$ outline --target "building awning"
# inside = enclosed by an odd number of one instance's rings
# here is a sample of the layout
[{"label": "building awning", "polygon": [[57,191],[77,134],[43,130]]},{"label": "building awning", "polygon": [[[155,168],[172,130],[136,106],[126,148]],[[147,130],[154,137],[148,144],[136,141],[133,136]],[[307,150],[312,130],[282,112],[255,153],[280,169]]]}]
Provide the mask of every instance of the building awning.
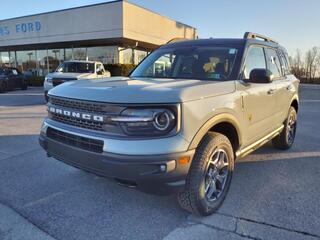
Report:
[{"label": "building awning", "polygon": [[190,26],[178,22],[138,6],[125,1],[114,1],[106,3],[87,6],[52,12],[5,20],[0,21],[0,51],[26,50],[59,48],[116,45],[126,47],[135,46],[138,42],[138,48],[147,50],[151,50],[165,43],[174,38],[181,38],[192,39],[197,37],[197,30]]}]

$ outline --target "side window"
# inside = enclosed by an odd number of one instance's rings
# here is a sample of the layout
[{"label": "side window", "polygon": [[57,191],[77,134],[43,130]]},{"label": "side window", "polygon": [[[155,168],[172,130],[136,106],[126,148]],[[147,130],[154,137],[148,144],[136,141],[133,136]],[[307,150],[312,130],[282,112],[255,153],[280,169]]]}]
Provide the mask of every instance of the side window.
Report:
[{"label": "side window", "polygon": [[161,55],[152,65],[147,68],[143,74],[143,76],[163,77],[167,77],[171,76],[172,69],[172,65],[173,67],[175,61],[176,55],[170,54],[163,54],[165,55]]},{"label": "side window", "polygon": [[280,57],[282,70],[284,74],[285,75],[289,75],[290,73],[290,68],[284,53],[282,52],[284,51],[279,51],[279,55]]},{"label": "side window", "polygon": [[262,47],[251,47],[248,51],[245,62],[245,65],[243,71],[243,78],[245,79],[249,79],[251,71],[254,69],[258,68],[262,69],[260,68],[266,69],[266,64],[264,51]]},{"label": "side window", "polygon": [[97,74],[98,72],[102,72],[100,73],[103,74],[103,69],[101,64],[97,64],[96,66],[96,70]]},{"label": "side window", "polygon": [[282,75],[281,64],[277,53],[274,49],[268,48],[266,48],[267,63],[268,65],[269,70],[273,73],[274,78],[280,78]]},{"label": "side window", "polygon": [[16,69],[12,69],[12,74],[15,75],[19,75],[17,70]]},{"label": "side window", "polygon": [[284,52],[285,60],[286,58],[286,63],[287,63],[290,74],[291,74],[291,67],[289,57],[287,52]]}]

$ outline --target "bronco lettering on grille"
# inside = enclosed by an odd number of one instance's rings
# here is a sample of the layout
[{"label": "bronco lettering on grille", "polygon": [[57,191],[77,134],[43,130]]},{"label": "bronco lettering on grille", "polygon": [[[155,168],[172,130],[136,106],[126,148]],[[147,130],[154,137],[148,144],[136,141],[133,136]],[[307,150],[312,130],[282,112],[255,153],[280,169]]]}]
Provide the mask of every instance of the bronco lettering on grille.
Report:
[{"label": "bronco lettering on grille", "polygon": [[83,113],[76,111],[66,110],[59,108],[53,107],[55,106],[51,106],[48,108],[49,112],[65,116],[79,119],[92,121],[99,122],[104,122],[104,118],[102,115],[98,115],[87,113]]}]

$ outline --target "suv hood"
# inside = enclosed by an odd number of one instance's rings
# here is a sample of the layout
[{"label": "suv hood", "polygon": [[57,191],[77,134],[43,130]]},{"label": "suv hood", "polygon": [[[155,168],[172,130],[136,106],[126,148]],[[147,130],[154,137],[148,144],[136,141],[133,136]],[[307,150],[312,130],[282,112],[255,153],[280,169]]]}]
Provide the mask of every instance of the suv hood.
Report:
[{"label": "suv hood", "polygon": [[52,89],[48,92],[51,95],[69,98],[93,101],[115,103],[177,103],[187,101],[197,100],[203,98],[226,94],[235,91],[235,85],[234,81],[226,81],[222,82],[216,81],[208,81],[184,79],[145,79],[118,77],[113,77],[109,78],[104,78],[97,80],[83,80],[67,82]]},{"label": "suv hood", "polygon": [[73,79],[77,78],[78,79],[82,79],[87,77],[93,74],[94,73],[66,73],[56,72],[52,72],[54,73],[50,73],[46,76],[53,78],[62,78],[69,79],[67,78]]}]

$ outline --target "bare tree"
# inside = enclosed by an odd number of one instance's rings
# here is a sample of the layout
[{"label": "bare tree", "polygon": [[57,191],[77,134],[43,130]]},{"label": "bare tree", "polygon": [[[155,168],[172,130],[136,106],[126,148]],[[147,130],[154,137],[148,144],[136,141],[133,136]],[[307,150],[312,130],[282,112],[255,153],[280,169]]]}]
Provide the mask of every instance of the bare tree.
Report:
[{"label": "bare tree", "polygon": [[305,64],[302,58],[302,51],[299,49],[297,49],[294,57],[291,57],[291,61],[292,71],[294,75],[300,79],[305,77],[306,72],[305,69]]},{"label": "bare tree", "polygon": [[305,82],[320,83],[320,47],[313,47],[304,54],[303,53],[300,49],[297,49],[295,55],[290,57],[291,69],[293,74],[302,81]]},{"label": "bare tree", "polygon": [[318,47],[318,52],[315,62],[315,75],[317,76],[314,76],[319,78],[320,76],[320,47]]},{"label": "bare tree", "polygon": [[313,48],[307,51],[305,59],[306,69],[306,76],[308,80],[314,80],[316,76],[317,68],[317,60],[319,52],[317,47],[313,47]]}]

